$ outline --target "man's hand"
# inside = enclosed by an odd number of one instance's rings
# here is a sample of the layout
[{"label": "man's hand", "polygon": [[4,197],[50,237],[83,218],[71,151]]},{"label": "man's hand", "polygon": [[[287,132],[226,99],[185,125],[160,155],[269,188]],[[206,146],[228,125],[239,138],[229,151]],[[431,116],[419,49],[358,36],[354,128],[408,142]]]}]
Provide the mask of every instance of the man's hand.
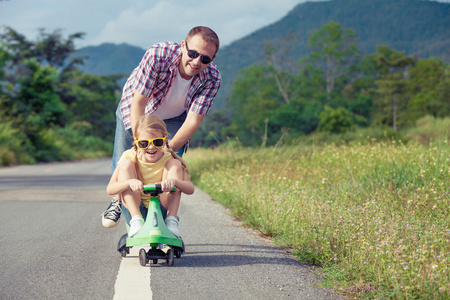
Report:
[{"label": "man's hand", "polygon": [[179,149],[190,140],[198,128],[205,117],[205,115],[202,115],[189,111],[187,115],[186,119],[178,131],[170,142],[172,148],[175,152]]}]

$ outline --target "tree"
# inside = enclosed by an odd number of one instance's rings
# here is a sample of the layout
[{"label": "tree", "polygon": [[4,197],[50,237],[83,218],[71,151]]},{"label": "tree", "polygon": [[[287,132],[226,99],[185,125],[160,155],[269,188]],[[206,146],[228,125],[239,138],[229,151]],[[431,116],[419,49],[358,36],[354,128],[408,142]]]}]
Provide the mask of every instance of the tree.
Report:
[{"label": "tree", "polygon": [[64,80],[60,75],[60,81],[56,92],[67,107],[67,119],[68,123],[76,123],[85,122],[90,128],[90,135],[97,136],[112,142],[114,140],[115,120],[115,112],[117,105],[118,93],[120,89],[117,84],[117,81],[122,75],[97,76],[83,73],[75,69],[64,73]]},{"label": "tree", "polygon": [[[39,62],[44,65],[49,65],[56,68],[61,68],[66,64],[66,60],[72,53],[76,51],[74,43],[75,39],[81,39],[85,34],[80,32],[69,35],[65,40],[61,34],[61,30],[56,30],[52,33],[48,33],[43,29],[39,29],[39,36],[36,42],[28,41],[25,36],[19,33],[10,27],[6,27],[4,33],[0,34],[0,40],[6,45],[5,49],[13,56],[12,63],[15,66],[25,59],[35,58]],[[80,58],[74,58],[74,60],[80,62]]]},{"label": "tree", "polygon": [[267,70],[271,67],[265,67],[255,64],[247,68],[242,69],[238,78],[234,83],[234,88],[232,92],[231,99],[233,110],[235,114],[230,125],[229,132],[237,136],[247,145],[257,144],[264,131],[264,121],[270,113],[277,109],[283,102],[282,97],[279,93],[274,79],[272,73]]},{"label": "tree", "polygon": [[194,147],[210,147],[217,146],[222,143],[227,141],[228,133],[229,128],[231,120],[230,115],[224,111],[212,111],[205,120],[208,120],[208,122],[202,122],[199,128],[194,135],[191,141],[191,145]]},{"label": "tree", "polygon": [[286,37],[278,41],[280,45],[278,48],[270,42],[266,42],[265,51],[265,58],[266,62],[270,67],[269,69],[272,73],[279,91],[283,98],[285,104],[289,104],[290,102],[296,86],[292,84],[294,78],[294,74],[298,72],[298,68],[295,68],[296,64],[289,59],[289,53],[291,52],[298,40],[299,34],[288,34]]},{"label": "tree", "polygon": [[[378,87],[377,92],[381,96],[379,105],[383,110],[389,107],[392,107],[392,126],[395,132],[398,130],[398,119],[399,109],[404,109],[407,105],[407,97],[405,91],[407,80],[407,71],[415,62],[414,58],[406,56],[404,52],[400,52],[390,48],[387,46],[377,46],[377,52],[371,55],[377,64],[380,75],[380,79],[375,82]],[[392,105],[388,105],[390,101]]]},{"label": "tree", "polygon": [[[62,37],[59,31],[49,34],[40,29],[41,35],[36,42],[27,41],[24,36],[9,27],[5,33],[1,34],[0,61],[0,116],[2,124],[3,136],[12,136],[12,131],[18,139],[8,143],[6,150],[0,140],[0,164],[9,164],[18,161],[24,163],[35,160],[42,161],[82,158],[110,151],[114,134],[114,113],[117,101],[119,88],[116,82],[122,75],[106,76],[96,76],[80,72],[75,65],[83,60],[79,58],[73,59],[67,65],[66,61],[75,50],[73,40],[82,36],[82,34],[71,35],[66,39]],[[23,152],[29,154],[14,158],[9,154],[14,152],[19,143]],[[2,158],[2,152],[7,154],[6,159]]]},{"label": "tree", "polygon": [[449,116],[450,114],[450,100],[449,102],[450,96],[450,65],[446,65],[444,71],[444,75],[437,87],[437,96],[436,107],[438,107],[438,112],[437,110],[436,116],[439,117]]},{"label": "tree", "polygon": [[273,144],[277,142],[286,131],[293,137],[312,133],[317,128],[320,114],[323,110],[323,106],[321,102],[316,100],[312,100],[308,101],[299,99],[295,99],[290,103],[281,107],[277,110],[271,113],[268,118],[269,119],[268,126],[269,143]]},{"label": "tree", "polygon": [[314,52],[310,54],[308,58],[304,62],[308,62],[324,72],[326,86],[325,89],[329,99],[332,92],[334,91],[336,79],[344,75],[350,75],[352,71],[352,67],[358,63],[361,51],[356,44],[358,40],[356,33],[353,29],[344,29],[338,22],[331,22],[324,25],[318,30],[312,30],[310,38],[308,40],[309,46]]},{"label": "tree", "polygon": [[443,62],[436,58],[430,58],[428,59],[419,60],[416,65],[409,70],[408,75],[409,79],[407,88],[411,98],[408,104],[408,110],[412,123],[426,115],[431,115],[435,117],[443,117],[449,115],[449,100],[443,101],[442,97],[439,97],[439,91],[441,91],[445,81],[445,66]]}]

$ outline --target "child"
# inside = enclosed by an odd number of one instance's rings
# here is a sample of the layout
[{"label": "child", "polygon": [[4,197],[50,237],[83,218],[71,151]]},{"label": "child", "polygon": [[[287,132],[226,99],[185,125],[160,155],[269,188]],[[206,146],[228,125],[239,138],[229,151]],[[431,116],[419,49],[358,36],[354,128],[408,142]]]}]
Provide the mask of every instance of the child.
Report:
[{"label": "child", "polygon": [[[179,238],[178,221],[177,214],[180,202],[181,193],[192,194],[194,190],[185,162],[167,146],[167,139],[168,133],[164,121],[158,117],[151,115],[145,115],[139,119],[135,128],[133,147],[123,153],[107,187],[107,194],[112,195],[119,195],[122,202],[122,210],[125,221],[130,225],[129,237],[136,235],[143,226],[146,216],[150,198],[149,194],[143,194],[143,185],[156,183],[160,183],[164,193],[160,195],[161,204],[167,209],[166,225],[171,232]],[[170,192],[174,186],[178,189],[174,192]],[[168,149],[169,153],[163,150]]]}]

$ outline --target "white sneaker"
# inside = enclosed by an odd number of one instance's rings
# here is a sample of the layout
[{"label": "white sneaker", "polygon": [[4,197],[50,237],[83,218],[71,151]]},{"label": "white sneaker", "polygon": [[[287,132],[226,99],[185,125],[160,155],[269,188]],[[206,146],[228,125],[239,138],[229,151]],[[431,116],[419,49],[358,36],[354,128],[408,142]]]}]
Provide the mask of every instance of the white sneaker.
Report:
[{"label": "white sneaker", "polygon": [[178,220],[174,216],[170,216],[165,219],[165,222],[169,230],[178,238],[180,238],[178,226]]},{"label": "white sneaker", "polygon": [[139,215],[132,217],[132,218],[130,222],[130,229],[128,235],[129,237],[133,237],[135,235],[142,229],[144,222],[143,217]]}]

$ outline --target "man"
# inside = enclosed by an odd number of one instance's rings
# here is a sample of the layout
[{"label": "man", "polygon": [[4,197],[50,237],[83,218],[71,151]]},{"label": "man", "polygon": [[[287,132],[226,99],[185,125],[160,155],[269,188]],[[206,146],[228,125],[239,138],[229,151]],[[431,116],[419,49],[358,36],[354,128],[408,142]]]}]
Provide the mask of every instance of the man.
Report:
[{"label": "man", "polygon": [[[113,173],[122,153],[131,147],[134,127],[138,119],[145,114],[154,114],[160,117],[166,122],[171,138],[168,144],[181,157],[186,150],[189,142],[208,112],[219,89],[221,82],[220,72],[213,62],[219,49],[219,40],[217,34],[209,28],[200,26],[191,29],[186,38],[181,44],[169,42],[156,44],[147,51],[139,64],[134,70],[128,79],[124,87],[122,97],[116,112],[116,129],[112,169]],[[120,201],[115,197],[102,216],[102,224],[106,227],[113,227],[118,224],[121,212]]]}]

